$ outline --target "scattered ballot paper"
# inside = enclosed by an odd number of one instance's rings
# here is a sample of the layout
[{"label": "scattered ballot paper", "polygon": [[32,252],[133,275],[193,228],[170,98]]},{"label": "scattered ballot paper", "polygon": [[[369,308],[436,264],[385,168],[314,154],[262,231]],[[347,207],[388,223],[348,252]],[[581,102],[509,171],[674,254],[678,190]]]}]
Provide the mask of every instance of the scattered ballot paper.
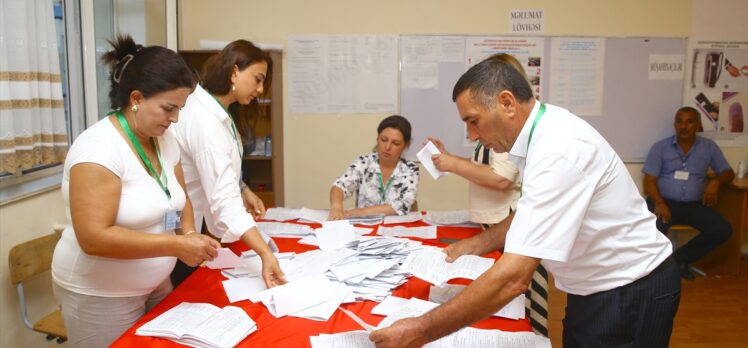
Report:
[{"label": "scattered ballot paper", "polygon": [[207,261],[205,265],[209,268],[214,269],[232,268],[243,267],[245,266],[244,262],[235,254],[230,249],[226,248],[217,249],[218,254],[212,261]]},{"label": "scattered ballot paper", "polygon": [[[429,301],[442,304],[447,302],[460,293],[468,286],[465,285],[445,284],[440,287],[431,285],[429,295]],[[525,295],[521,294],[513,299],[506,305],[494,314],[492,316],[502,317],[516,320],[525,318]]]},{"label": "scattered ballot paper", "polygon": [[417,157],[429,173],[435,180],[449,173],[438,170],[432,160],[432,156],[441,153],[433,143],[430,141],[417,153]]}]

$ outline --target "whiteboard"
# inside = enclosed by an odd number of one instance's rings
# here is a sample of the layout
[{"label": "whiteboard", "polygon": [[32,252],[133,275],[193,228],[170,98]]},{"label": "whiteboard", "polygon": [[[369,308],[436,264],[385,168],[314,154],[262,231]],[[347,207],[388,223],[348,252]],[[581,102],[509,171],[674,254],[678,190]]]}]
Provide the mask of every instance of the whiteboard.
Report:
[{"label": "whiteboard", "polygon": [[[682,105],[683,80],[649,80],[648,69],[650,54],[686,54],[686,38],[606,38],[605,47],[602,116],[582,117],[600,132],[625,162],[643,162],[652,144],[672,134],[674,113]],[[465,133],[463,124],[451,99],[453,86],[466,69],[466,62],[439,62],[438,67],[438,80],[435,88],[400,88],[401,115],[409,119],[413,127],[412,144],[405,156],[412,159],[428,136],[434,136],[442,140],[450,153],[467,157],[471,155],[474,147],[463,139]],[[541,80],[553,79],[553,72],[549,70],[550,37],[546,37]],[[550,94],[547,87],[541,95],[542,102]],[[401,63],[401,75],[409,66]]]}]

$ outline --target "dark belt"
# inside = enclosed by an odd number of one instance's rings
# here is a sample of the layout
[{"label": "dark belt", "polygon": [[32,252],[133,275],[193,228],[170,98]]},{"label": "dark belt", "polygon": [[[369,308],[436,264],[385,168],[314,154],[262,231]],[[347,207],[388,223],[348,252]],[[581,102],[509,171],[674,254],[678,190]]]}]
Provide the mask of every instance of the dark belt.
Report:
[{"label": "dark belt", "polygon": [[663,271],[674,264],[675,264],[675,261],[671,254],[658,266],[648,275],[644,278],[654,275]]}]

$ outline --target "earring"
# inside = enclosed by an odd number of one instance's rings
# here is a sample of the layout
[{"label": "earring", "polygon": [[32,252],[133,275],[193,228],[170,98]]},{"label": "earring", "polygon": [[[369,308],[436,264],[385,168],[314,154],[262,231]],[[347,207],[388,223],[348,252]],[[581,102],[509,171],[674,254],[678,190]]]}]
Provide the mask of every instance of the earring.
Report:
[{"label": "earring", "polygon": [[236,91],[236,87],[235,84],[232,84],[231,90],[233,91],[231,92],[235,92]]},{"label": "earring", "polygon": [[133,112],[137,112],[138,111],[138,107],[137,105],[133,105],[131,108],[131,109]]}]

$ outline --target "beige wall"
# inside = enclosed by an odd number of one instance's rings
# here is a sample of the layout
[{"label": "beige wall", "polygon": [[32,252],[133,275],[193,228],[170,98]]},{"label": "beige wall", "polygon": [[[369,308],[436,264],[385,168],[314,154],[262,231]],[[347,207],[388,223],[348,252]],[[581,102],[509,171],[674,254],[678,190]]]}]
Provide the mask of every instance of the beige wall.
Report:
[{"label": "beige wall", "polygon": [[[288,35],[306,34],[504,34],[507,27],[507,10],[522,8],[541,8],[545,10],[547,35],[634,36],[687,37],[690,29],[691,3],[683,0],[614,2],[610,1],[520,1],[440,0],[405,1],[387,0],[368,2],[340,0],[247,2],[238,0],[208,1],[181,0],[180,5],[180,47],[184,49],[198,49],[200,39],[227,40],[243,38],[258,42],[287,45]],[[298,114],[286,112],[284,116],[285,202],[288,207],[306,207],[327,208],[329,185],[356,156],[370,150],[374,143],[376,125],[385,115],[326,114],[322,115]],[[462,179],[453,176],[434,182],[424,170],[418,196],[419,209],[462,209],[467,205],[466,184]],[[638,170],[634,164],[630,169],[638,182]],[[287,95],[287,78],[284,86]]]},{"label": "beige wall", "polygon": [[[0,207],[0,265],[0,321],[0,347],[21,347],[66,346],[46,342],[45,335],[33,331],[25,327],[21,320],[15,287],[11,283],[9,278],[8,255],[11,248],[16,245],[34,238],[52,233],[54,224],[66,224],[65,210],[60,190],[56,189],[51,191],[5,205]],[[32,322],[39,319],[56,308],[56,302],[53,297],[51,285],[51,277],[46,273],[34,278],[26,288],[27,304],[30,318]]]}]

